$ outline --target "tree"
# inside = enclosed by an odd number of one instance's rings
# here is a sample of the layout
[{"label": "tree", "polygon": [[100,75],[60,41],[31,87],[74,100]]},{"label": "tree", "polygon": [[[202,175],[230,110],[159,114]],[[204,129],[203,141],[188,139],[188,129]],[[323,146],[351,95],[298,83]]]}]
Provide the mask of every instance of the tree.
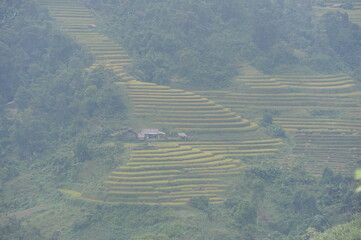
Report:
[{"label": "tree", "polygon": [[31,96],[32,98],[30,91],[22,86],[20,86],[17,90],[15,96],[15,101],[17,105],[20,109],[25,109],[27,107],[31,100]]},{"label": "tree", "polygon": [[353,222],[336,226],[327,230],[323,233],[315,233],[314,237],[311,238],[311,240],[357,240],[361,239],[361,230],[360,219],[358,219],[354,221]]},{"label": "tree", "polygon": [[361,56],[360,58],[361,44],[361,32],[359,26],[350,22],[347,14],[338,12],[328,12],[322,17],[321,22],[326,32],[326,35],[329,42],[330,47],[349,65],[354,68],[360,66]]},{"label": "tree", "polygon": [[313,215],[318,212],[316,200],[314,196],[308,193],[304,190],[300,190],[295,193],[293,199],[293,206],[296,213],[306,214],[310,214]]},{"label": "tree", "polygon": [[88,146],[88,145],[87,141],[83,138],[76,142],[74,150],[74,154],[76,158],[79,162],[82,162],[87,161],[91,159],[91,152]]},{"label": "tree", "polygon": [[272,115],[268,114],[269,113],[264,113],[261,121],[261,126],[268,126],[272,124],[273,123],[273,119]]},{"label": "tree", "polygon": [[335,182],[335,179],[336,177],[333,171],[328,167],[326,167],[323,172],[320,183],[323,184],[331,184]]},{"label": "tree", "polygon": [[46,150],[49,143],[50,132],[49,129],[49,123],[45,122],[44,119],[33,119],[31,111],[29,111],[23,114],[24,119],[17,121],[10,129],[11,139],[13,144],[18,147],[19,152],[23,155],[29,155],[34,153],[38,153],[42,152]]},{"label": "tree", "polygon": [[45,237],[41,235],[40,230],[34,227],[23,225],[20,221],[15,218],[5,218],[7,219],[1,221],[0,224],[0,240],[16,240],[20,239],[25,240],[45,240]]},{"label": "tree", "polygon": [[278,137],[282,137],[280,138],[286,137],[286,134],[284,130],[281,126],[274,124],[272,124],[267,126],[267,134],[271,135],[269,136]]},{"label": "tree", "polygon": [[207,210],[209,205],[209,201],[207,197],[203,196],[198,196],[200,197],[194,197],[190,199],[188,204],[192,207],[196,208],[200,210],[205,211]]},{"label": "tree", "polygon": [[235,213],[234,211],[234,216],[238,223],[242,225],[255,224],[256,224],[257,218],[257,210],[255,206],[255,205],[250,202],[246,201],[241,201],[236,208]]}]

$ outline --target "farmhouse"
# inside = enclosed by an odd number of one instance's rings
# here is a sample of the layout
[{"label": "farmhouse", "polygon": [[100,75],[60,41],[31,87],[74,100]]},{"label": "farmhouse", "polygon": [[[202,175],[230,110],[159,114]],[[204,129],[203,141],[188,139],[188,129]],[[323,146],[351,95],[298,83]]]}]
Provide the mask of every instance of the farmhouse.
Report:
[{"label": "farmhouse", "polygon": [[158,140],[165,139],[166,135],[165,133],[160,131],[157,129],[141,129],[141,130],[138,134],[138,139],[141,140]]}]

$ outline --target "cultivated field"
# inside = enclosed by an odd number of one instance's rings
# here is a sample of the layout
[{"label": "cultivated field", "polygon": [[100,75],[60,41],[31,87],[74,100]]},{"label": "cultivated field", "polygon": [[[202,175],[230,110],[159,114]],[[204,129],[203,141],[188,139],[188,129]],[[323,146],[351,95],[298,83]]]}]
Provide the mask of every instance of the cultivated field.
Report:
[{"label": "cultivated field", "polygon": [[319,132],[316,131],[312,132],[295,132],[295,145],[292,153],[298,156],[299,160],[303,162],[309,171],[317,175],[321,175],[322,171],[325,166],[334,169],[338,172],[346,174],[350,174],[350,170],[354,170],[360,163],[361,155],[361,133],[327,132]]},{"label": "cultivated field", "polygon": [[[91,52],[96,60],[91,69],[100,64],[115,72],[123,81],[115,83],[125,89],[135,118],[143,122],[145,128],[157,128],[186,133],[196,137],[186,141],[170,140],[163,142],[139,143],[129,149],[129,160],[106,176],[101,192],[96,201],[118,203],[160,205],[185,205],[191,198],[203,196],[208,198],[211,203],[222,203],[228,187],[234,176],[238,174],[254,159],[280,159],[281,164],[291,158],[303,163],[312,173],[319,175],[325,167],[330,167],[338,172],[350,173],[360,159],[361,131],[361,109],[359,100],[361,93],[357,82],[349,76],[344,74],[301,76],[267,76],[263,75],[241,76],[234,80],[233,88],[217,91],[204,91],[192,92],[140,81],[126,73],[126,68],[131,62],[131,58],[119,45],[97,31],[96,25],[97,21],[92,11],[79,3],[63,0],[41,0],[62,29]],[[285,145],[283,140],[265,136],[257,124],[261,119],[264,112],[271,112],[274,122],[286,131],[289,138],[291,156],[283,156]],[[227,139],[227,133],[239,139]],[[213,134],[210,139],[208,134]]]},{"label": "cultivated field", "polygon": [[319,15],[322,15],[328,12],[333,11],[339,11],[345,13],[347,13],[350,21],[361,26],[361,2],[353,0],[354,1],[349,1],[352,5],[352,9],[345,9],[341,7],[335,7],[339,3],[336,1],[326,1],[325,6],[314,6],[314,9],[318,12],[315,12]]},{"label": "cultivated field", "polygon": [[210,132],[222,132],[226,131],[237,132],[245,132],[257,129],[257,125],[239,116],[233,112],[214,102],[206,98],[196,94],[182,90],[154,84],[137,81],[132,81],[125,83],[118,83],[126,87],[130,101],[133,105],[135,114],[140,117],[145,116],[151,116],[154,120],[154,124],[160,127],[169,127],[176,130],[195,133]]},{"label": "cultivated field", "polygon": [[[357,162],[361,157],[357,149],[361,144],[359,137],[361,130],[361,112],[359,84],[349,76],[342,74],[335,75],[295,76],[241,76],[235,80],[234,90],[220,91],[200,91],[196,93],[207,97],[241,115],[258,122],[262,121],[262,112],[271,114],[273,123],[278,125],[285,130],[294,143],[292,156],[284,158],[286,162],[290,159],[294,159],[307,167],[311,172],[319,175],[325,167],[329,167],[336,171],[351,175]],[[331,140],[342,145],[341,149],[321,143],[322,138],[326,142]],[[306,149],[303,140],[307,136],[310,142],[306,144]],[[353,141],[348,141],[346,136],[353,137]],[[313,141],[316,136],[319,141]]]},{"label": "cultivated field", "polygon": [[[192,135],[213,134],[213,136],[232,133],[242,134],[241,140],[233,141],[221,138],[204,141],[165,142],[142,144],[130,149],[129,161],[124,165],[120,166],[107,176],[102,191],[95,200],[92,196],[82,196],[77,193],[77,198],[81,198],[99,202],[119,202],[133,204],[185,205],[191,198],[203,196],[208,198],[211,203],[221,203],[228,186],[233,175],[239,174],[246,166],[242,159],[254,159],[267,158],[279,156],[281,147],[284,143],[279,139],[254,139],[255,133],[252,140],[247,140],[248,132],[258,130],[257,124],[244,118],[227,108],[200,95],[191,92],[136,80],[125,72],[126,66],[131,64],[131,59],[121,47],[107,37],[96,31],[97,20],[92,11],[78,3],[64,0],[40,0],[48,9],[61,28],[77,41],[84,46],[94,55],[96,60],[89,70],[100,64],[113,71],[123,80],[117,83],[125,89],[133,109],[134,116],[139,119],[149,118],[153,127],[172,129],[172,131],[182,131]],[[62,189],[66,193],[71,191]]]},{"label": "cultivated field", "polygon": [[112,70],[124,81],[133,80],[135,79],[126,73],[125,68],[131,63],[131,59],[127,53],[117,44],[111,41],[108,37],[101,34],[96,31],[97,20],[93,11],[81,5],[77,1],[59,0],[39,0],[49,11],[51,15],[57,22],[63,30],[79,43],[88,49],[95,57],[96,61],[89,69],[90,70],[95,68],[99,65],[103,65],[108,69]]}]

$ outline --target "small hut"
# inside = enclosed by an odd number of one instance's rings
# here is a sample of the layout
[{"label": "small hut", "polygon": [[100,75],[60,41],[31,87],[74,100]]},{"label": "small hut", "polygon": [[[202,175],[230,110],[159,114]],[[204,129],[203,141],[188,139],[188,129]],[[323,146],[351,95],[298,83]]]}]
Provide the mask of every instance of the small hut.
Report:
[{"label": "small hut", "polygon": [[132,128],[128,127],[125,127],[116,132],[109,134],[109,136],[118,138],[124,140],[136,140],[137,138],[137,132],[135,132]]},{"label": "small hut", "polygon": [[182,132],[178,133],[177,132],[177,136],[181,139],[184,140],[188,140],[189,136],[185,133]]},{"label": "small hut", "polygon": [[141,129],[141,130],[138,134],[138,139],[143,141],[144,140],[161,140],[166,138],[166,134],[163,132],[159,131],[159,129]]},{"label": "small hut", "polygon": [[344,5],[338,3],[336,4],[331,5],[332,8],[342,8],[343,6]]}]

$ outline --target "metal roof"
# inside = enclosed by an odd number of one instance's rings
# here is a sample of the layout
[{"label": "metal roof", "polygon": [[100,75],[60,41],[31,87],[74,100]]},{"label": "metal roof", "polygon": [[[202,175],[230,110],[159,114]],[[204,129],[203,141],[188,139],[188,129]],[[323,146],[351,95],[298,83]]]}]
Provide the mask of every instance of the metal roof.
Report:
[{"label": "metal roof", "polygon": [[162,133],[158,130],[160,129],[141,129],[140,134],[157,134]]}]

